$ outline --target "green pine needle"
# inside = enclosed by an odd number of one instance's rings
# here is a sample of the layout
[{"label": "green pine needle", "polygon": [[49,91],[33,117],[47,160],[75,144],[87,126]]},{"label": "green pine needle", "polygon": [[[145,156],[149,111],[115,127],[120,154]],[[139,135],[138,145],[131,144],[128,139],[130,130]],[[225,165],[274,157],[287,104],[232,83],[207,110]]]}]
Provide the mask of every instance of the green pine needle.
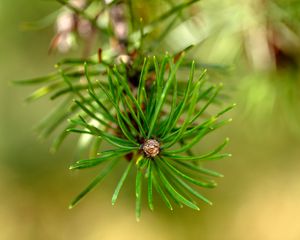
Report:
[{"label": "green pine needle", "polygon": [[116,188],[112,198],[112,205],[115,205],[115,203],[118,197],[120,191],[124,183],[124,182],[128,175],[132,167],[133,163],[133,161],[129,161],[131,162],[128,165],[128,166],[124,172]]},{"label": "green pine needle", "polygon": [[[202,166],[202,162],[220,159],[232,155],[221,152],[228,143],[228,139],[209,151],[198,154],[193,154],[193,147],[203,141],[205,137],[231,121],[222,117],[236,105],[230,105],[220,110],[216,110],[224,101],[221,95],[222,85],[212,84],[208,79],[208,75],[203,63],[197,63],[187,58],[185,53],[194,47],[190,46],[176,53],[156,54],[155,49],[180,20],[185,20],[185,10],[200,0],[191,0],[176,4],[170,3],[170,8],[154,19],[145,21],[145,25],[141,26],[144,21],[135,18],[135,8],[134,1],[125,2],[121,4],[117,1],[112,1],[108,4],[103,1],[87,1],[83,7],[78,7],[65,0],[57,0],[62,6],[59,12],[71,14],[78,22],[83,19],[87,20],[94,33],[99,32],[104,49],[99,49],[98,53],[85,58],[64,58],[55,65],[56,71],[47,76],[14,82],[18,84],[38,87],[27,99],[28,103],[48,96],[51,101],[62,101],[41,123],[38,127],[41,137],[46,137],[56,131],[60,131],[50,150],[56,151],[71,132],[83,137],[87,142],[79,141],[78,149],[87,148],[88,156],[71,164],[70,170],[79,170],[107,165],[92,182],[70,204],[71,209],[102,181],[119,161],[125,161],[127,164],[117,184],[112,197],[112,205],[115,204],[125,181],[131,181],[130,174],[136,170],[135,181],[135,198],[135,211],[137,221],[141,216],[143,200],[147,199],[149,209],[153,211],[156,193],[171,211],[176,204],[180,207],[187,206],[196,210],[200,209],[196,200],[200,200],[210,205],[210,201],[200,193],[202,188],[214,188],[217,184],[212,178],[223,177],[223,175]],[[130,23],[124,20],[122,27],[129,25],[128,36],[118,36],[114,25],[124,19],[101,21],[102,15],[114,18],[110,11],[116,6],[121,9],[123,5],[128,5],[124,9],[124,16],[129,16]],[[80,34],[74,26],[69,33],[79,38]],[[156,34],[157,25],[162,25],[160,33]],[[157,39],[148,40],[153,32]],[[147,185],[147,191],[142,191],[143,185]],[[110,48],[108,42],[116,42]]]},{"label": "green pine needle", "polygon": [[[179,93],[177,75],[184,58],[184,52],[176,59],[167,54],[162,57],[145,57],[140,70],[139,82],[135,90],[130,84],[130,80],[124,74],[125,64],[115,65],[112,69],[108,68],[106,72],[108,81],[100,81],[94,78],[90,73],[88,62],[85,62],[83,75],[86,79],[85,92],[75,86],[74,82],[63,69],[59,70],[65,83],[75,99],[67,116],[71,118],[69,125],[56,141],[55,145],[60,145],[67,133],[88,134],[93,138],[105,141],[116,148],[112,150],[99,151],[99,145],[91,142],[91,152],[99,152],[93,158],[77,161],[69,167],[73,170],[91,168],[110,162],[109,166],[100,173],[84,191],[77,196],[70,206],[71,209],[106,176],[117,162],[129,159],[128,165],[119,180],[112,197],[112,205],[116,203],[119,193],[134,166],[137,172],[135,184],[136,200],[136,219],[140,219],[142,208],[142,194],[143,176],[147,177],[147,198],[149,209],[154,210],[153,195],[153,187],[169,209],[174,210],[171,201],[182,207],[184,205],[196,210],[200,210],[193,197],[201,200],[210,205],[213,204],[196,189],[200,188],[214,188],[217,184],[207,177],[224,177],[221,174],[198,165],[199,162],[215,160],[231,156],[227,153],[222,153],[223,148],[228,144],[228,138],[209,152],[198,155],[191,154],[192,147],[202,141],[207,135],[231,121],[232,119],[218,120],[236,105],[231,105],[213,114],[208,114],[209,106],[214,105],[222,86],[209,85],[205,80],[206,70],[201,71],[198,78],[196,78],[196,63],[192,62],[189,75],[185,84],[181,84]],[[51,77],[28,81],[28,83],[50,81]],[[147,148],[148,144],[159,144],[155,151]],[[65,118],[65,113],[59,111],[57,116]],[[154,80],[149,85],[149,76],[155,76]],[[36,93],[32,96],[39,97]]]}]

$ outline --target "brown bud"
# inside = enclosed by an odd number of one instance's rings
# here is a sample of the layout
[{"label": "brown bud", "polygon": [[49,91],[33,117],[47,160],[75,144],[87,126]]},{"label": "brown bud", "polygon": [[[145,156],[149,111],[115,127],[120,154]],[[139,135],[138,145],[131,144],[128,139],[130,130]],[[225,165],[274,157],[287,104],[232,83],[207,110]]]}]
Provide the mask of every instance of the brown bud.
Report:
[{"label": "brown bud", "polygon": [[147,157],[154,157],[158,155],[160,151],[160,145],[158,141],[153,139],[150,139],[146,140],[142,147],[142,149],[144,153]]}]

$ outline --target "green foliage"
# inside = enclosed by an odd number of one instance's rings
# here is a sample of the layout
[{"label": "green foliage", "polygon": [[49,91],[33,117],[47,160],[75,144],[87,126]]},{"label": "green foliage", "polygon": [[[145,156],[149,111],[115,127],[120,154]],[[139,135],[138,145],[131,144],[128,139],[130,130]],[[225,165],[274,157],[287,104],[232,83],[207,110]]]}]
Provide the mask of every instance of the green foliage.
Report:
[{"label": "green foliage", "polygon": [[[181,206],[185,205],[193,209],[199,210],[197,203],[193,198],[194,197],[208,204],[212,203],[199,192],[198,188],[214,188],[217,184],[211,177],[220,177],[224,175],[203,167],[201,162],[215,160],[231,155],[222,151],[227,144],[228,139],[208,152],[198,155],[193,155],[192,148],[210,134],[231,120],[220,118],[235,105],[231,105],[219,111],[215,110],[224,100],[220,92],[222,85],[215,85],[208,82],[207,70],[185,56],[190,47],[178,53],[172,54],[156,54],[152,44],[144,45],[143,43],[154,29],[155,25],[173,16],[181,15],[183,10],[197,1],[194,0],[176,5],[155,19],[148,22],[140,29],[135,29],[139,22],[131,15],[131,30],[125,50],[123,41],[112,26],[99,26],[97,19],[90,16],[91,6],[97,9],[99,1],[89,1],[84,8],[78,9],[66,1],[59,1],[76,15],[88,20],[95,29],[115,38],[124,53],[109,54],[101,49],[89,58],[65,59],[56,64],[57,71],[47,76],[18,82],[20,84],[35,85],[42,84],[26,101],[33,101],[49,95],[51,100],[64,99],[61,103],[38,127],[43,137],[47,137],[60,126],[64,128],[53,143],[52,151],[56,151],[69,133],[76,133],[81,137],[90,136],[88,146],[90,154],[87,159],[79,160],[70,166],[70,170],[79,170],[106,165],[95,178],[70,204],[71,209],[88,193],[92,190],[123,160],[129,163],[124,170],[112,196],[112,205],[116,203],[119,194],[130,173],[135,172],[136,218],[140,219],[142,207],[143,194],[147,193],[148,207],[154,210],[153,189],[159,194],[168,208],[173,210],[173,203]],[[102,12],[118,5],[113,2],[103,7]],[[168,28],[159,35],[160,40],[167,34]],[[111,146],[109,150],[102,147],[102,141]],[[143,192],[144,180],[148,190]],[[139,36],[135,41],[136,30],[139,30]]]},{"label": "green foliage", "polygon": [[[146,58],[141,72],[141,77],[136,96],[131,89],[128,79],[122,73],[125,64],[115,66],[112,71],[108,71],[108,85],[98,82],[97,89],[90,80],[88,93],[93,101],[84,104],[85,97],[75,102],[81,110],[78,117],[71,120],[73,126],[65,131],[91,135],[96,138],[100,138],[114,146],[116,149],[99,152],[96,158],[76,161],[69,169],[83,169],[93,167],[108,162],[113,164],[115,160],[122,161],[127,158],[129,162],[116,188],[111,202],[114,204],[126,178],[132,169],[132,164],[136,165],[136,215],[139,220],[141,210],[142,182],[144,178],[148,178],[148,198],[149,208],[153,209],[152,185],[160,186],[158,192],[169,206],[169,197],[180,204],[186,205],[194,209],[199,209],[197,205],[190,200],[190,194],[211,205],[211,202],[188,184],[191,184],[206,188],[214,188],[216,183],[204,176],[220,177],[222,175],[200,167],[197,162],[214,160],[231,155],[220,153],[227,143],[228,139],[209,153],[197,156],[189,156],[187,152],[205,136],[229,121],[218,121],[221,116],[234,106],[228,107],[205,120],[201,120],[201,116],[213,100],[219,91],[219,86],[213,86],[209,98],[201,93],[206,92],[205,83],[205,74],[201,73],[199,78],[194,78],[195,67],[193,62],[186,88],[181,96],[175,90],[173,93],[171,89],[177,88],[176,74],[184,55],[176,62],[167,53],[161,60]],[[143,145],[147,139],[156,139],[160,145],[159,155],[152,157],[147,157],[143,150]],[[70,207],[72,207],[101,180],[107,172],[105,168],[102,173],[72,203]],[[147,91],[146,76],[153,73],[149,72],[149,68],[155,68],[155,78],[151,85],[151,91]],[[105,104],[110,110],[105,111],[99,103],[99,96],[106,96]],[[113,128],[112,114],[115,113],[117,121]],[[195,179],[192,172],[197,172],[199,176]],[[172,106],[168,109],[167,97]],[[184,144],[177,146],[178,142],[184,142]],[[88,80],[89,73],[85,72]],[[167,192],[168,196],[162,192]]]}]

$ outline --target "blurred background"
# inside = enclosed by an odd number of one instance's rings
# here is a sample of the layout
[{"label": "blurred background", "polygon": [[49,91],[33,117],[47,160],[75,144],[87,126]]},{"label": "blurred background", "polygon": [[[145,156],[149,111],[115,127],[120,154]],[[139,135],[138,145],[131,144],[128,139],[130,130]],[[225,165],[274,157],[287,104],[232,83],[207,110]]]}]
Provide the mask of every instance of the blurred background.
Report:
[{"label": "blurred background", "polygon": [[[197,212],[186,208],[169,211],[157,199],[154,213],[149,212],[145,205],[141,222],[137,223],[134,216],[134,192],[126,187],[121,195],[116,206],[112,207],[110,200],[119,175],[110,176],[77,207],[69,211],[67,207],[70,201],[90,180],[94,175],[94,171],[72,172],[67,169],[74,158],[74,139],[70,138],[55,155],[49,153],[50,140],[39,140],[33,129],[38,120],[42,118],[54,104],[44,99],[29,105],[23,101],[32,91],[32,87],[16,87],[11,84],[11,80],[35,77],[52,71],[55,63],[62,58],[60,54],[48,55],[48,47],[53,34],[53,26],[37,31],[24,31],[23,22],[37,20],[57,9],[59,5],[53,1],[29,0],[0,1],[0,67],[0,240],[38,240],[42,239],[51,240],[78,239],[93,240],[134,239],[179,240],[183,239],[226,240],[296,240],[300,239],[300,183],[299,92],[300,6],[299,1],[240,1],[236,0],[204,1],[189,10],[193,17],[174,28],[162,43],[160,48],[175,51],[193,43],[198,44],[193,54],[195,58],[203,62],[224,64],[230,66],[230,71],[220,75],[224,84],[229,90],[230,102],[238,102],[238,107],[230,114],[235,120],[208,140],[213,144],[215,140],[229,136],[231,141],[227,151],[233,154],[232,158],[206,165],[224,174],[225,178],[219,180],[219,188],[205,192],[206,196],[215,203],[212,207],[201,205],[201,211]],[[154,1],[149,6],[149,10],[161,2]],[[182,38],[176,41],[178,33]]]}]

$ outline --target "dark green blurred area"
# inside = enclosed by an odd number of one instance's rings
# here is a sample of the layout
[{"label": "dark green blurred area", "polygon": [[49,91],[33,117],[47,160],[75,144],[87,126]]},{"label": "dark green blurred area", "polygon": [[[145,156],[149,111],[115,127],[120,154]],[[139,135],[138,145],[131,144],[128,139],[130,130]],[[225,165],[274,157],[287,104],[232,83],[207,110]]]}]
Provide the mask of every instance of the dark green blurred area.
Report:
[{"label": "dark green blurred area", "polygon": [[[48,46],[53,33],[52,28],[34,32],[24,31],[20,27],[23,22],[36,20],[55,9],[59,6],[52,1],[24,0],[0,1],[0,27],[1,31],[0,46],[0,194],[0,240],[38,240],[42,239],[57,240],[66,239],[105,240],[124,239],[133,240],[137,239],[178,240],[184,239],[227,240],[295,240],[300,239],[300,183],[299,179],[300,159],[300,141],[294,125],[299,121],[290,114],[282,121],[282,112],[275,107],[270,114],[261,114],[251,111],[245,114],[245,98],[250,88],[257,89],[256,81],[261,85],[260,73],[250,74],[245,64],[238,64],[235,68],[240,69],[234,77],[224,76],[223,82],[230,89],[234,88],[231,94],[235,102],[240,103],[232,114],[234,122],[215,135],[206,140],[214,145],[226,136],[232,139],[227,151],[233,153],[232,158],[207,165],[225,174],[225,178],[219,180],[219,188],[204,193],[215,203],[211,208],[202,204],[200,213],[187,208],[177,209],[172,213],[162,206],[159,199],[155,199],[157,204],[154,214],[147,210],[145,204],[141,223],[136,223],[134,215],[134,190],[124,190],[116,206],[112,207],[110,201],[113,189],[119,177],[118,173],[108,178],[74,210],[68,210],[67,206],[72,198],[87,184],[98,170],[84,171],[79,174],[68,170],[69,163],[74,159],[75,138],[70,138],[56,155],[51,155],[48,150],[50,141],[39,141],[33,130],[34,124],[46,114],[53,104],[45,100],[28,105],[24,103],[24,99],[33,89],[29,87],[18,87],[11,85],[10,80],[28,78],[42,75],[53,70],[53,65],[62,56],[56,55],[48,55]],[[221,63],[244,62],[243,58],[235,54],[233,59],[221,59],[229,49],[225,47],[224,52],[210,57],[215,60],[219,58]],[[250,107],[257,108],[268,101],[269,97],[261,99],[259,94],[251,97],[259,103]],[[201,56],[209,56],[211,42],[201,48]],[[225,40],[222,44],[215,46],[222,50],[222,46],[227,46]],[[252,86],[244,79],[254,79]],[[267,96],[271,95],[267,86],[264,90]],[[230,4],[234,1],[224,1],[224,6]],[[288,84],[281,80],[282,89]],[[200,150],[210,145],[198,146]],[[275,74],[279,80],[281,75]],[[241,81],[237,76],[244,77]],[[296,92],[300,90],[291,88]]]}]

